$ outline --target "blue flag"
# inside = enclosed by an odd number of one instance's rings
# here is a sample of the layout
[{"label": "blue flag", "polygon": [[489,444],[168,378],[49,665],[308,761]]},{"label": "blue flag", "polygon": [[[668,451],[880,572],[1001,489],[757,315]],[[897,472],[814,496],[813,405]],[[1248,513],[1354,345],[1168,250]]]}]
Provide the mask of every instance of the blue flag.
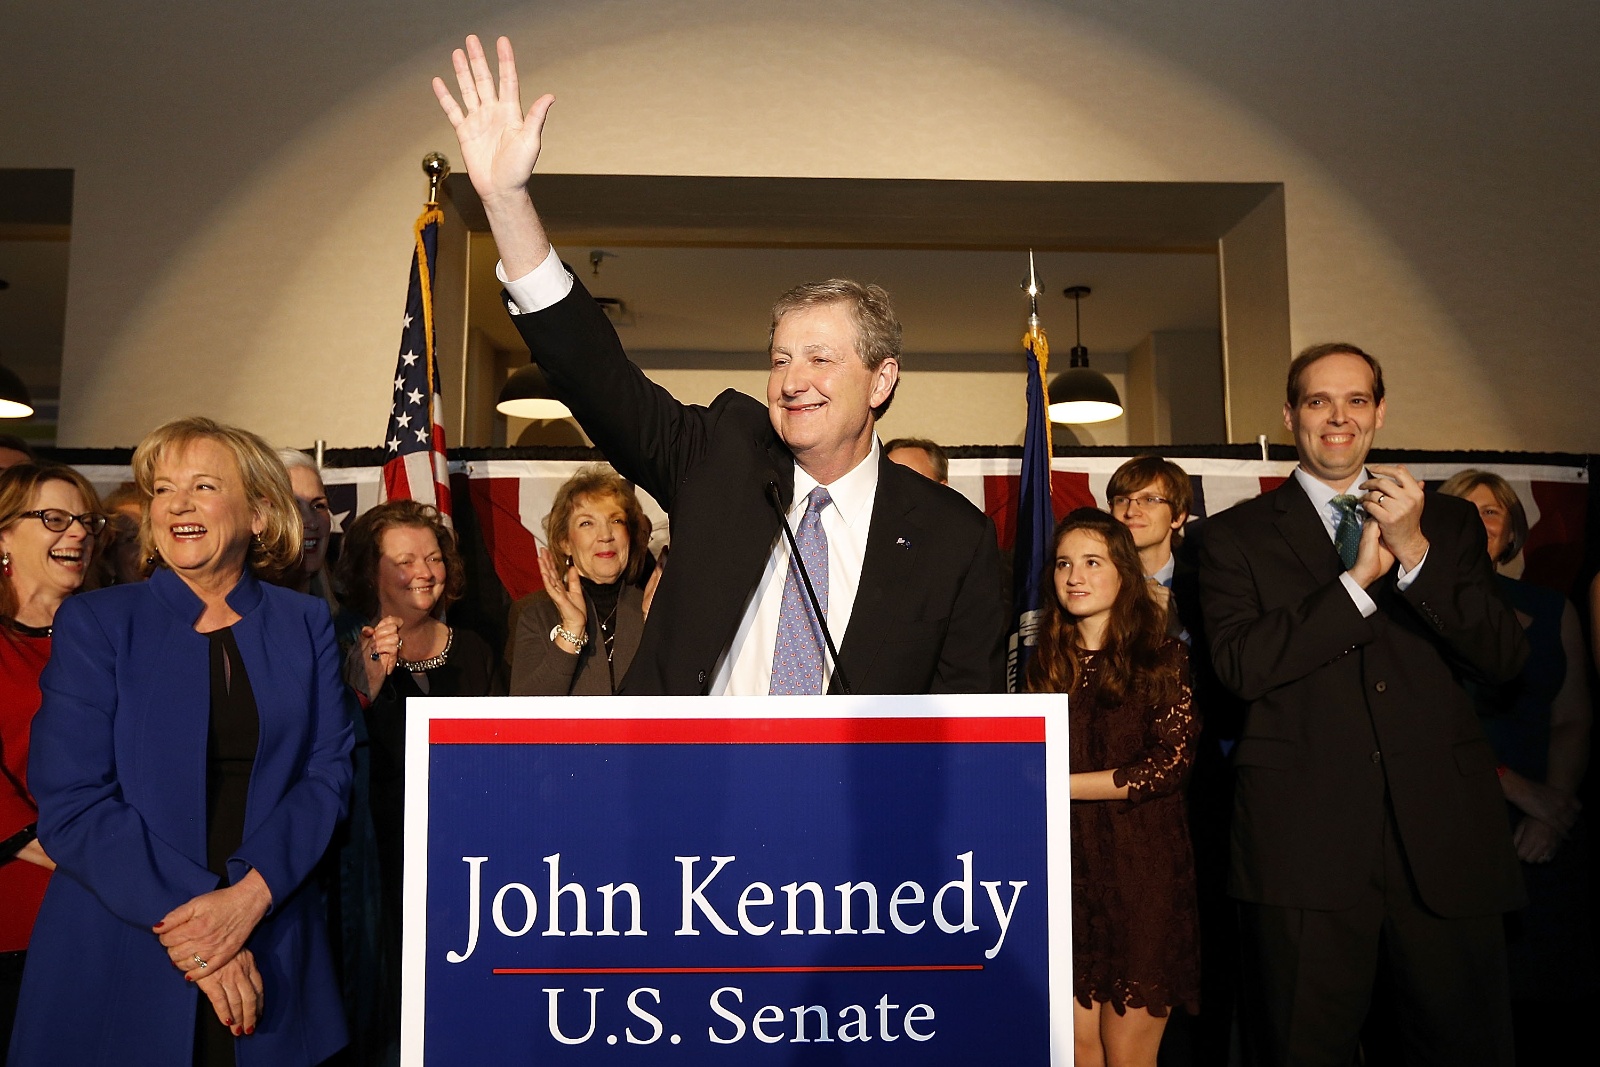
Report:
[{"label": "blue flag", "polygon": [[1044,572],[1052,550],[1054,523],[1050,481],[1051,437],[1044,386],[1048,355],[1047,341],[1034,320],[1024,341],[1027,351],[1027,418],[1022,457],[1013,563],[1013,618],[1008,647],[1008,688],[1013,692],[1021,691],[1024,671],[1037,637],[1042,595],[1051,592]]}]

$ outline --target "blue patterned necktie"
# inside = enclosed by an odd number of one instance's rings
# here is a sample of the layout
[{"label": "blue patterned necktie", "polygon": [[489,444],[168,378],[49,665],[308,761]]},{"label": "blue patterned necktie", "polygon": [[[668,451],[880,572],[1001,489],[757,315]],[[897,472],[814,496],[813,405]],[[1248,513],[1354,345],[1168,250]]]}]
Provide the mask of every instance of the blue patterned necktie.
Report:
[{"label": "blue patterned necktie", "polygon": [[[769,691],[772,695],[817,694],[822,693],[824,641],[822,629],[811,608],[798,565],[792,557],[783,592]],[[831,495],[820,485],[809,493],[806,511],[796,532],[796,544],[825,616],[828,608],[829,586],[828,541],[820,520],[820,512],[831,503]]]},{"label": "blue patterned necktie", "polygon": [[1358,556],[1362,526],[1355,509],[1359,498],[1349,494],[1341,494],[1333,497],[1331,502],[1340,515],[1340,521],[1335,532],[1335,546],[1346,570],[1353,567]]}]

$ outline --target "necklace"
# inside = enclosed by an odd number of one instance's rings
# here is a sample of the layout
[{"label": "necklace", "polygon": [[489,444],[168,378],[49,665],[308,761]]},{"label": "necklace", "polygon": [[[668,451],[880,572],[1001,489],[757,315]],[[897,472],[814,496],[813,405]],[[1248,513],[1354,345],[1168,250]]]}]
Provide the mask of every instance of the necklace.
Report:
[{"label": "necklace", "polygon": [[606,618],[600,621],[603,642],[609,664],[612,660],[615,636],[614,625],[620,602],[620,597]]},{"label": "necklace", "polygon": [[50,638],[53,634],[53,626],[35,627],[13,619],[9,619],[5,622],[12,630],[24,636],[36,638]]},{"label": "necklace", "polygon": [[410,661],[399,658],[398,663],[412,673],[424,672],[442,667],[447,661],[453,642],[453,628],[447,627],[447,638],[443,649],[435,656],[421,660]]}]

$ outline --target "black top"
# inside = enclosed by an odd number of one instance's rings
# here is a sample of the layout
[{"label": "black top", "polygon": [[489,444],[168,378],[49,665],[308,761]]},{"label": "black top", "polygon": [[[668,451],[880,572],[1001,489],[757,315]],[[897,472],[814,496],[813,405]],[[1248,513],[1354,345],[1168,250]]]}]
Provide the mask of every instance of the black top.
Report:
[{"label": "black top", "polygon": [[445,664],[416,674],[400,666],[390,674],[366,712],[371,751],[371,809],[385,900],[383,920],[397,952],[399,932],[404,826],[405,760],[408,700],[415,696],[477,696],[504,695],[506,690],[499,659],[479,635],[456,626]]},{"label": "black top", "polygon": [[211,677],[207,791],[208,868],[226,880],[228,859],[239,847],[243,839],[249,784],[259,739],[258,710],[244,662],[230,627],[209,632]]},{"label": "black top", "polygon": [[[210,712],[207,754],[207,867],[219,876],[219,887],[228,884],[227,860],[242,845],[250,780],[259,741],[259,711],[242,657],[231,627],[208,633],[210,652]],[[193,1063],[198,1067],[230,1067],[235,1061],[232,1030],[221,1024],[207,999],[200,997],[197,1013]]]}]

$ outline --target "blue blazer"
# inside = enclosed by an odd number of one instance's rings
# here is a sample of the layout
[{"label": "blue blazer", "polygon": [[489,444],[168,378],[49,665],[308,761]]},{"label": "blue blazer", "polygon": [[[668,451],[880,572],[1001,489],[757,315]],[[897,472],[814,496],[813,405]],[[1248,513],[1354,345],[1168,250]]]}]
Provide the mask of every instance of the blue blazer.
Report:
[{"label": "blue blazer", "polygon": [[[161,569],[147,582],[70,597],[56,615],[52,656],[41,678],[43,701],[33,726],[28,777],[39,806],[39,841],[57,864],[32,937],[10,1055],[10,1064],[108,1063],[166,1065],[189,1063],[197,1010],[212,1011],[210,1004],[172,965],[151,927],[175,907],[220,885],[207,866],[206,787],[210,697],[209,639],[193,629],[204,605],[178,576]],[[352,725],[332,624],[323,601],[265,584],[246,573],[227,599],[241,619],[233,628],[259,710],[259,744],[249,786],[243,842],[227,863],[228,884],[257,869],[271,890],[274,904],[247,942],[263,978],[265,1010],[255,1033],[236,1042],[238,1064],[315,1065],[346,1044],[345,1028],[319,891],[305,884],[345,810],[351,782]]]}]

